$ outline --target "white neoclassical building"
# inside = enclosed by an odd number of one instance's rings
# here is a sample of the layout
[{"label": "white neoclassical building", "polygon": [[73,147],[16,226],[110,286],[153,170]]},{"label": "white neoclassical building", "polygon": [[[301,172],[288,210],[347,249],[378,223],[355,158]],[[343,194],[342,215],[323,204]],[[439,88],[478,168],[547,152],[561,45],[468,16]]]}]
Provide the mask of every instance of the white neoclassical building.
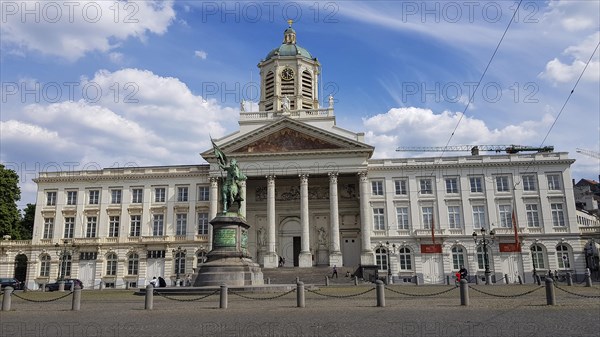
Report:
[{"label": "white neoclassical building", "polygon": [[[285,259],[284,267],[341,266],[351,268],[376,265],[380,272],[391,273],[396,282],[412,282],[416,276],[422,283],[442,283],[464,265],[472,275],[483,275],[485,267],[484,247],[473,239],[473,231],[481,238],[481,229],[494,230],[495,236],[487,246],[489,269],[496,280],[507,275],[511,283],[520,275],[531,283],[531,272],[569,271],[582,276],[586,267],[597,268],[597,243],[600,239],[600,225],[597,218],[576,211],[568,153],[556,152],[457,156],[447,157],[372,159],[374,148],[365,143],[364,135],[338,127],[331,96],[327,107],[319,107],[318,80],[321,65],[308,51],[297,44],[295,31],[291,27],[285,30],[283,42],[260,61],[261,93],[258,112],[240,111],[238,131],[215,141],[228,156],[236,159],[248,178],[242,191],[246,201],[241,211],[251,226],[248,247],[250,255],[264,268],[278,268],[279,256]],[[138,167],[74,172],[48,172],[39,174],[34,236],[30,241],[0,241],[0,276],[19,276],[32,288],[55,280],[61,275],[80,278],[86,288],[97,288],[101,283],[113,287],[144,286],[154,275],[173,280],[192,273],[211,248],[211,219],[217,214],[220,204],[218,191],[221,175],[211,148],[200,154],[209,164],[177,166]]]}]

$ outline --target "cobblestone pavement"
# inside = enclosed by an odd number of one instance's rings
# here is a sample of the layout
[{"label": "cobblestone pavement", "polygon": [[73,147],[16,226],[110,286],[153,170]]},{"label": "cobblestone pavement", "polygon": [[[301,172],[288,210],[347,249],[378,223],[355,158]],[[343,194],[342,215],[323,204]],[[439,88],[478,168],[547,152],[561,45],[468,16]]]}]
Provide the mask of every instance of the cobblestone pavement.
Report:
[{"label": "cobblestone pavement", "polygon": [[[25,336],[110,336],[170,336],[205,336],[209,337],[242,336],[328,336],[512,336],[600,336],[600,287],[565,287],[555,289],[557,306],[546,306],[545,289],[532,285],[510,285],[506,286],[471,286],[469,306],[460,306],[459,289],[447,286],[390,286],[386,288],[386,307],[376,307],[376,293],[371,286],[345,287],[322,287],[318,290],[306,292],[306,308],[296,308],[296,291],[274,299],[265,299],[282,294],[266,293],[229,293],[228,309],[219,309],[219,295],[215,294],[200,300],[192,301],[202,296],[175,296],[171,299],[154,295],[154,310],[144,310],[144,296],[134,296],[132,291],[111,290],[82,292],[81,311],[71,311],[71,295],[53,302],[33,302],[20,299],[43,301],[60,297],[61,293],[17,292],[12,298],[12,310],[0,312],[0,337]],[[434,296],[428,295],[445,292]]]}]

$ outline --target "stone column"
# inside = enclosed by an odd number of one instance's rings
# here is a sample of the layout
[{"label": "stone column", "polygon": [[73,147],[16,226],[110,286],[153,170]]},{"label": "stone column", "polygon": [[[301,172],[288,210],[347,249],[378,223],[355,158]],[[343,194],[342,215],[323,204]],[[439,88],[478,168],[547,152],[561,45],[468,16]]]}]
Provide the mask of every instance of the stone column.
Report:
[{"label": "stone column", "polygon": [[[218,189],[218,177],[210,177],[210,183],[209,198],[210,202],[209,211],[209,221],[215,218],[217,214],[218,210],[218,200],[219,196]],[[210,251],[212,250],[212,225],[209,224],[208,229],[208,245],[207,250]]]},{"label": "stone column", "polygon": [[243,217],[245,218],[246,216],[246,206],[247,202],[246,197],[246,180],[241,180],[243,181],[240,181],[241,188],[240,191],[240,195],[243,200],[243,201],[241,204],[241,206],[238,213]]},{"label": "stone column", "polygon": [[338,172],[329,172],[329,178],[330,218],[330,233],[329,262],[330,266],[343,266],[343,260],[340,248],[339,221],[338,198],[338,187],[337,182]]},{"label": "stone column", "polygon": [[276,226],[275,216],[275,175],[266,176],[267,180],[267,252],[263,259],[263,268],[278,268],[278,257],[276,251],[276,231],[275,224]]},{"label": "stone column", "polygon": [[361,225],[361,264],[366,265],[375,265],[374,256],[371,247],[370,237],[371,231],[369,217],[370,212],[368,199],[369,191],[369,183],[366,170],[365,172],[359,172],[360,190],[360,203]]},{"label": "stone column", "polygon": [[301,203],[300,207],[301,215],[301,229],[302,233],[301,240],[301,251],[299,257],[299,267],[312,267],[312,255],[310,251],[310,243],[309,212],[308,185],[308,174],[299,174],[300,180],[300,193]]}]

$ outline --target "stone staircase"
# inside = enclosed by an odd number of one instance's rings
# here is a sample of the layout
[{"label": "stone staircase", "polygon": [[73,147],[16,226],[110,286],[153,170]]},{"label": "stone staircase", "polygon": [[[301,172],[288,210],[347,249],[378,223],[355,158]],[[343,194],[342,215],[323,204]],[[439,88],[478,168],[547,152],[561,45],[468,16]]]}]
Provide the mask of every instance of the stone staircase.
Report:
[{"label": "stone staircase", "polygon": [[304,284],[325,285],[326,276],[329,276],[330,285],[336,285],[334,284],[345,285],[354,284],[354,281],[352,277],[346,277],[346,273],[352,274],[355,271],[351,268],[338,267],[338,278],[331,278],[332,274],[332,267],[312,267],[308,268],[290,267],[282,267],[270,269],[263,268],[262,271],[265,284],[269,278],[271,284],[295,284],[297,276]]}]

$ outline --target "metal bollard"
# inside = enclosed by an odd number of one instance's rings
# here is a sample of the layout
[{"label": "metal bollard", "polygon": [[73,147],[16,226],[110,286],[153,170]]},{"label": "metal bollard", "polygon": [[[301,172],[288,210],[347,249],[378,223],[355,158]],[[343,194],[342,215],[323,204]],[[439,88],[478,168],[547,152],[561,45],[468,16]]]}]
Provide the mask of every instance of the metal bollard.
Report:
[{"label": "metal bollard", "polygon": [[509,284],[509,281],[508,274],[504,274],[505,284]]},{"label": "metal bollard", "polygon": [[60,292],[64,292],[65,290],[65,282],[63,281],[59,281],[59,285],[58,290]]},{"label": "metal bollard", "polygon": [[380,280],[378,280],[374,283],[376,283],[376,289],[377,303],[377,307],[385,307],[385,300],[384,283]]},{"label": "metal bollard", "polygon": [[154,286],[151,284],[150,284],[146,286],[145,299],[145,310],[153,310],[153,298]]},{"label": "metal bollard", "polygon": [[325,276],[325,286],[329,286],[329,277],[327,276]]},{"label": "metal bollard", "polygon": [[46,290],[46,285],[47,284],[43,283],[42,282],[41,287],[42,292],[45,292]]},{"label": "metal bollard", "polygon": [[14,290],[14,288],[8,286],[4,288],[4,291],[2,303],[2,311],[10,311],[11,309],[11,297]]},{"label": "metal bollard", "polygon": [[100,280],[99,286],[99,290],[103,290],[103,285],[105,284],[101,281]]},{"label": "metal bollard", "polygon": [[125,284],[126,290],[129,290],[130,286],[130,282],[128,281],[126,281]]},{"label": "metal bollard", "polygon": [[446,281],[447,285],[450,285],[450,276],[448,275],[446,275]]},{"label": "metal bollard", "polygon": [[305,306],[305,302],[304,283],[300,281],[297,284],[297,291],[296,289],[297,295],[297,307],[302,308],[306,307]]},{"label": "metal bollard", "polygon": [[585,275],[585,283],[586,281],[585,287],[592,287],[592,282],[590,269],[588,268],[586,268]]},{"label": "metal bollard", "polygon": [[541,278],[540,276],[536,274],[535,277],[535,282],[539,285],[537,286],[541,286]]},{"label": "metal bollard", "polygon": [[226,284],[222,284],[220,287],[220,309],[227,309],[228,303],[228,288]]},{"label": "metal bollard", "polygon": [[266,282],[267,284],[271,284],[271,279],[269,278],[267,278]]},{"label": "metal bollard", "polygon": [[545,279],[546,293],[547,305],[554,305],[556,304],[554,287],[554,283],[552,279],[551,278],[547,278]]},{"label": "metal bollard", "polygon": [[461,279],[460,282],[460,301],[462,306],[468,306],[469,304],[468,284],[467,280],[465,279]]},{"label": "metal bollard", "polygon": [[572,286],[573,284],[572,278],[572,274],[569,272],[566,273],[567,284],[568,286]]},{"label": "metal bollard", "polygon": [[518,280],[518,282],[521,286],[523,283],[523,281],[520,275],[517,276]]},{"label": "metal bollard", "polygon": [[420,285],[420,283],[418,275],[415,275],[415,285],[418,286]]},{"label": "metal bollard", "polygon": [[358,277],[356,276],[354,276],[354,285],[357,286],[358,286]]},{"label": "metal bollard", "polygon": [[300,282],[300,280],[298,276],[296,278],[296,283]]},{"label": "metal bollard", "polygon": [[78,285],[77,284],[74,288],[72,300],[72,310],[74,311],[78,311],[80,310],[81,294],[81,287]]},{"label": "metal bollard", "polygon": [[475,281],[476,285],[479,285],[479,280],[480,282],[479,276],[476,276],[475,280],[476,282]]}]

